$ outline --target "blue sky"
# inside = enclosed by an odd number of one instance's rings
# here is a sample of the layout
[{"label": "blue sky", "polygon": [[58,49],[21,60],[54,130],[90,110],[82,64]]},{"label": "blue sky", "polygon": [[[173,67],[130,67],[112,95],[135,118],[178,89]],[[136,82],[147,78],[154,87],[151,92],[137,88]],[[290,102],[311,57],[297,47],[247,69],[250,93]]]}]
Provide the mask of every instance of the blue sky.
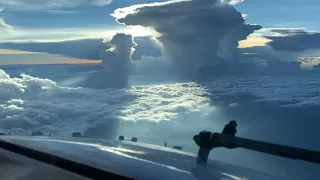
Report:
[{"label": "blue sky", "polygon": [[247,22],[252,23],[256,23],[261,25],[266,28],[287,28],[304,27],[310,30],[320,30],[320,25],[317,20],[320,18],[320,1],[316,0],[278,0],[274,1],[262,0],[246,0],[235,7],[242,13],[248,14]]},{"label": "blue sky", "polygon": [[[110,37],[117,32],[124,32],[133,34],[135,36],[140,36],[149,35],[151,31],[141,28],[129,28],[117,23],[114,18],[110,15],[115,9],[138,4],[166,1],[162,0],[155,1],[153,0],[74,0],[67,1],[61,0],[52,1],[48,0],[0,0],[0,34],[1,32],[0,41],[4,42],[27,41],[60,41],[73,39],[98,38]],[[320,24],[316,22],[320,19],[320,1],[314,0],[296,0],[298,1],[286,0],[269,1],[263,0],[232,0],[237,10],[245,15],[246,23],[257,24],[261,25],[264,29],[250,35],[247,41],[240,41],[240,47],[255,46],[260,46],[269,41],[260,37],[270,32],[265,29],[272,28],[301,28],[307,31],[320,31]],[[1,54],[5,54],[4,49]],[[1,57],[0,61],[5,58]]]}]

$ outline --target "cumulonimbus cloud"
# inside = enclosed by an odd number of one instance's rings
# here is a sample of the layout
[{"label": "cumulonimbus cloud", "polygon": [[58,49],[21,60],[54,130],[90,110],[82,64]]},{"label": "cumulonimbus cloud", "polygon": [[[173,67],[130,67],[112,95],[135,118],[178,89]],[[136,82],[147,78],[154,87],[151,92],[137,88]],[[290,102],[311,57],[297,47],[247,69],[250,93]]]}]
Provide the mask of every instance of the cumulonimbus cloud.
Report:
[{"label": "cumulonimbus cloud", "polygon": [[120,82],[124,88],[125,87],[127,86],[129,73],[131,68],[132,58],[131,58],[133,53],[135,49],[134,48],[137,44],[133,41],[133,37],[130,35],[119,33],[118,33],[110,40],[105,43],[110,47],[106,50],[101,50],[99,54],[102,60],[101,64],[109,73],[110,71],[110,78],[116,78],[116,81]]},{"label": "cumulonimbus cloud", "polygon": [[161,3],[157,3],[140,5],[119,9],[114,12],[113,16],[116,17],[118,22],[130,26],[139,25],[152,28],[159,33],[157,40],[163,45],[163,49],[167,52],[172,60],[175,67],[182,77],[194,77],[202,67],[214,66],[216,64],[221,62],[232,61],[237,58],[237,51],[238,41],[245,39],[252,32],[261,28],[261,26],[245,24],[243,17],[232,5],[218,0],[201,0],[180,1],[172,1]]},{"label": "cumulonimbus cloud", "polygon": [[133,36],[121,33],[118,33],[109,40],[105,40],[104,44],[106,48],[104,50],[102,47],[99,53],[101,61],[101,65],[104,69],[104,70],[92,74],[88,74],[85,80],[78,85],[84,87],[99,88],[122,88],[127,87],[128,83],[128,77],[132,67],[132,55],[135,49],[136,44],[133,40]]}]

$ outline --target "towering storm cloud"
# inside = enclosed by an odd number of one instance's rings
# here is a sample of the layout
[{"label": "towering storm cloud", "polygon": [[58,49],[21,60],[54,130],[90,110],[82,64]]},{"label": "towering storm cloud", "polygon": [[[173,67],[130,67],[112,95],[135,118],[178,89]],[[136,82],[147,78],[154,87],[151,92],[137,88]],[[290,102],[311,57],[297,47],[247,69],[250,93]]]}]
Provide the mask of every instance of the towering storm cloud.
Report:
[{"label": "towering storm cloud", "polygon": [[111,40],[106,42],[106,43],[110,48],[106,49],[108,50],[103,50],[99,53],[102,60],[101,65],[102,63],[102,66],[109,70],[114,72],[118,71],[122,73],[127,73],[129,69],[132,60],[131,57],[135,49],[134,48],[136,45],[133,40],[133,37],[130,35],[119,33],[118,32]]},{"label": "towering storm cloud", "polygon": [[117,33],[112,39],[105,42],[107,49],[101,50],[99,54],[101,59],[101,65],[106,70],[91,74],[84,82],[81,86],[99,88],[122,88],[127,86],[128,82],[128,77],[130,72],[132,60],[132,55],[135,49],[136,43],[135,44],[131,35],[121,33]]},{"label": "towering storm cloud", "polygon": [[128,83],[128,77],[131,69],[132,63],[132,55],[135,49],[136,43],[135,44],[131,35],[124,34],[122,33],[118,33],[109,40],[106,40],[104,43],[105,49],[100,50],[99,55],[101,59],[101,68],[96,72],[88,74],[86,78],[77,84],[78,86],[82,87],[86,87],[102,89],[107,88],[122,88],[127,87]]},{"label": "towering storm cloud", "polygon": [[237,51],[238,41],[245,39],[252,32],[261,28],[259,25],[251,25],[245,24],[243,17],[233,6],[225,2],[218,0],[195,0],[185,1],[178,0],[161,3],[157,3],[131,6],[126,8],[117,9],[112,16],[116,17],[118,22],[130,26],[139,25],[152,28],[159,33],[157,40],[163,45],[163,49],[167,52],[172,60],[174,65],[182,77],[194,77],[201,68],[213,66],[221,62],[234,61],[237,57]]}]

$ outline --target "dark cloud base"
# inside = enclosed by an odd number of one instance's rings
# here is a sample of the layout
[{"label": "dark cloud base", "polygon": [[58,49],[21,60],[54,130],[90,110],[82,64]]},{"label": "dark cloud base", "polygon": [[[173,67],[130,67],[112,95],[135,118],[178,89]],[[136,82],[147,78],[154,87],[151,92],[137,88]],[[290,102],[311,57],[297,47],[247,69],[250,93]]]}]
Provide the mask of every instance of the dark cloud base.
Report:
[{"label": "dark cloud base", "polygon": [[305,31],[300,29],[296,30],[292,29],[275,29],[270,32],[274,32],[279,33],[286,36],[266,36],[264,37],[271,40],[273,40],[268,43],[266,43],[274,49],[279,51],[300,52],[308,50],[316,49],[320,49],[320,42],[319,44],[320,38],[320,33],[308,32]]}]

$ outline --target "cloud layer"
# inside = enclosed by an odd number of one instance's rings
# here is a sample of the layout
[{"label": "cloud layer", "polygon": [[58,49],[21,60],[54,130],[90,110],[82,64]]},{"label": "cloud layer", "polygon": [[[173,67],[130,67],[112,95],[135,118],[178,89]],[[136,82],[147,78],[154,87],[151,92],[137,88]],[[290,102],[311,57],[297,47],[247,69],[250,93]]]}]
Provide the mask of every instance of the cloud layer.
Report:
[{"label": "cloud layer", "polygon": [[[84,59],[100,60],[99,52],[103,49],[110,47],[108,44],[103,43],[103,38],[99,39],[87,39],[73,40],[57,42],[25,42],[21,43],[17,42],[11,43],[0,43],[0,48],[9,49],[21,50],[25,51],[38,52],[42,52],[52,54],[57,54],[69,57]],[[132,56],[132,60],[140,60],[143,55],[146,56],[160,57],[161,53],[160,48],[152,41],[150,37],[135,37],[134,40],[137,44],[134,51]],[[0,21],[1,24],[1,18]]]},{"label": "cloud layer", "polygon": [[317,77],[283,77],[279,78],[266,76],[267,77],[230,77],[216,78],[211,81],[206,83],[206,85],[212,92],[214,94],[216,93],[220,95],[235,96],[239,96],[244,95],[256,97],[255,101],[273,101],[280,102],[284,103],[282,107],[301,107],[320,106],[320,88],[314,85],[318,83]]},{"label": "cloud layer", "polygon": [[244,24],[244,20],[242,16],[233,6],[217,0],[205,0],[203,1],[194,0],[190,1],[169,1],[169,2],[140,5],[119,9],[112,15],[116,17],[118,22],[130,26],[140,25],[146,27],[154,28],[159,34],[157,40],[161,42],[163,48],[168,54],[182,77],[195,77],[201,67],[213,66],[222,61],[234,61],[237,57],[237,51],[238,41],[245,39],[252,32],[261,28],[259,25],[250,25]]},{"label": "cloud layer", "polygon": [[264,37],[271,40],[273,40],[268,43],[267,44],[277,51],[301,52],[303,51],[316,49],[320,49],[320,43],[319,45],[320,37],[320,33],[316,32],[306,32],[305,30],[301,29],[274,29],[270,31],[279,34],[279,36],[266,36]]},{"label": "cloud layer", "polygon": [[[73,131],[79,131],[85,133],[91,133],[96,137],[109,137],[113,138],[117,135],[122,134],[128,137],[136,136],[143,142],[162,144],[167,141],[170,146],[181,145],[186,150],[197,151],[192,141],[192,136],[202,130],[221,131],[223,125],[231,119],[236,119],[239,123],[239,135],[242,136],[282,143],[286,143],[304,147],[318,148],[320,145],[313,141],[307,141],[311,135],[318,137],[318,122],[313,120],[320,115],[318,109],[320,100],[319,77],[274,77],[270,76],[261,78],[234,76],[222,77],[213,79],[209,82],[197,83],[183,83],[137,86],[124,89],[95,89],[62,87],[52,80],[25,75],[13,78],[0,69],[0,127],[2,131],[25,135],[35,130],[56,133],[69,136]],[[271,170],[285,175],[299,177],[306,175],[311,178],[314,172],[303,174],[301,166],[291,162],[272,157],[265,157],[259,154],[237,150],[233,151],[216,150],[213,154],[217,159],[251,167],[266,171]],[[42,74],[51,74],[60,78],[62,66],[41,66]],[[63,73],[73,74],[76,78],[80,72],[88,73],[89,67],[80,66],[71,71],[71,65],[63,65],[70,69]],[[287,170],[291,168],[299,169],[299,176]],[[8,70],[15,75],[15,66],[9,66]],[[264,158],[265,162],[261,164],[261,158]],[[26,71],[31,68],[21,68]],[[271,128],[273,133],[269,134]],[[95,69],[90,67],[90,71]]]},{"label": "cloud layer", "polygon": [[59,54],[64,56],[82,59],[87,59],[98,60],[100,59],[99,54],[100,50],[106,47],[106,46],[102,41],[102,39],[85,39],[83,40],[76,40],[70,41],[56,42],[44,43],[46,42],[40,43],[29,42],[23,43],[0,43],[0,48],[9,49],[13,49],[26,51],[37,52],[42,52],[52,54]]},{"label": "cloud layer", "polygon": [[[110,47],[105,50],[101,50],[99,54],[102,60],[101,63],[102,67],[104,67],[107,72],[105,77],[100,77],[100,81],[103,80],[101,78],[106,78],[105,81],[107,81],[109,85],[106,87],[115,87],[119,88],[126,87],[128,83],[128,77],[131,69],[131,65],[132,61],[131,57],[135,49],[134,48],[136,45],[133,40],[133,37],[130,35],[118,33],[110,40],[104,43]],[[93,79],[89,79],[88,82],[94,80],[97,76],[95,75]]]},{"label": "cloud layer", "polygon": [[167,121],[178,118],[184,114],[201,111],[200,109],[209,105],[209,99],[201,96],[206,93],[202,88],[193,83],[165,85],[145,86],[137,86],[126,89],[108,89],[100,90],[80,88],[70,88],[58,86],[53,80],[38,78],[22,74],[20,78],[12,78],[2,70],[0,70],[0,129],[21,134],[26,134],[34,130],[50,131],[60,133],[69,133],[73,131],[91,132],[92,133],[101,136],[105,133],[103,137],[111,137],[117,132],[120,121],[147,121],[154,122]]},{"label": "cloud layer", "polygon": [[[188,83],[167,84],[142,86],[135,86],[125,89],[107,89],[101,90],[97,89],[73,88],[62,87],[52,80],[38,78],[22,74],[20,78],[12,78],[2,70],[0,72],[0,91],[1,95],[0,100],[0,116],[5,125],[4,129],[20,128],[27,130],[41,129],[50,131],[69,132],[73,130],[71,128],[80,127],[74,130],[84,130],[88,129],[89,124],[102,123],[111,119],[135,121],[149,121],[154,122],[169,121],[173,121],[193,112],[202,113],[207,113],[209,103],[211,95],[218,101],[220,96],[230,96],[234,97],[245,96],[254,96],[254,101],[265,102],[281,102],[283,108],[320,106],[320,90],[317,85],[319,81],[317,77],[300,78],[294,77],[284,77],[280,78],[264,77],[220,77],[204,84]],[[19,121],[26,121],[19,125],[11,124],[9,119],[15,117],[18,119],[25,119]],[[241,103],[235,101],[226,102],[226,106],[241,107]],[[43,117],[36,118],[39,114]],[[60,129],[55,128],[59,125]]]}]

